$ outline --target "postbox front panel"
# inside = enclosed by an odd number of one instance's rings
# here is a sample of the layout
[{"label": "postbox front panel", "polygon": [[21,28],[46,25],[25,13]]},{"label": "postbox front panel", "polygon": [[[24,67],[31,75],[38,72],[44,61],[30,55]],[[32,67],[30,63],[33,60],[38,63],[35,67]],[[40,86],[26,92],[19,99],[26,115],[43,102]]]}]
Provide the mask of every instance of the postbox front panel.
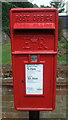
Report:
[{"label": "postbox front panel", "polygon": [[55,9],[12,9],[10,13],[10,20],[11,26],[10,24],[11,31],[11,35],[12,53],[12,64],[14,84],[14,98],[15,108],[18,110],[40,110],[38,111],[45,110],[52,110],[55,108],[56,84],[56,67],[57,49],[57,43],[58,35],[58,23],[57,10]]}]

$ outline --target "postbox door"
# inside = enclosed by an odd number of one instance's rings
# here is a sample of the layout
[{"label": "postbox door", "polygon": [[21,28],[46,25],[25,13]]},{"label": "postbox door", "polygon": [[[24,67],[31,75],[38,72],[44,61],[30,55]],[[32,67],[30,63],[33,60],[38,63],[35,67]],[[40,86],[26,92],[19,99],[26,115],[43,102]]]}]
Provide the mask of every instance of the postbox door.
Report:
[{"label": "postbox door", "polygon": [[[40,61],[33,63],[35,62],[30,62],[29,59],[29,55],[16,55],[14,56],[13,57],[13,65],[14,73],[13,71],[14,77],[14,90],[15,94],[14,92],[15,100],[15,106],[17,110],[53,110],[55,106],[55,102],[54,104],[53,102],[55,98],[53,98],[53,96],[55,97],[55,90],[54,92],[55,82],[54,80],[55,76],[55,70],[54,72],[55,67],[54,60],[55,60],[55,56],[53,55],[40,55],[39,57]],[[42,78],[41,82],[42,84],[42,88],[41,86],[42,90],[40,91],[35,89],[41,89],[39,88],[38,87],[40,83],[40,81],[38,83],[37,78],[36,78],[30,82],[29,80],[30,84],[29,86],[29,82],[27,86],[26,87],[27,82],[26,80],[27,76],[31,75],[30,78],[31,77],[36,77],[37,77],[36,75],[34,76],[34,74],[33,75],[33,76],[32,75],[33,74],[26,74],[26,67],[27,69],[26,65],[29,65],[30,67],[28,68],[36,68],[36,66],[38,71],[39,70],[40,71],[40,69],[38,69],[37,65],[39,65],[43,71],[43,73],[39,74],[39,76],[38,80],[40,80],[40,77]],[[36,87],[31,85],[33,85],[33,84],[37,85]],[[27,87],[29,87],[29,93],[27,88]],[[31,66],[32,64],[34,67]],[[28,72],[29,72],[29,70],[27,71]],[[36,70],[34,71],[35,72]],[[36,90],[33,90],[34,89]]]}]

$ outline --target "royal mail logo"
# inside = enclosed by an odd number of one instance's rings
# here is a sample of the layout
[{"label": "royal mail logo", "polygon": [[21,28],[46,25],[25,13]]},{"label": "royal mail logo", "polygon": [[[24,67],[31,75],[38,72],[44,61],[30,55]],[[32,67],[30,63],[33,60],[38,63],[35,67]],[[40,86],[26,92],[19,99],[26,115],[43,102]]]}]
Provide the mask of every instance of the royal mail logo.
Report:
[{"label": "royal mail logo", "polygon": [[28,37],[24,37],[24,42],[23,47],[24,45],[23,49],[30,49],[37,45],[38,45],[37,48],[37,49],[41,49],[39,50],[43,49],[47,49],[48,48],[45,43],[45,39],[42,37],[30,37],[32,38]]}]

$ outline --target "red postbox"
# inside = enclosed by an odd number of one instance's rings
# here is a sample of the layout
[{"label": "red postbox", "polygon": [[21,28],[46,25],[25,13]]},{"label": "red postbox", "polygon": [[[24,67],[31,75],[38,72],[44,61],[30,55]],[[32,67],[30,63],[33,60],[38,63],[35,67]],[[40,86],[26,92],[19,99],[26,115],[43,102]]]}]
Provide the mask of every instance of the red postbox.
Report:
[{"label": "red postbox", "polygon": [[14,88],[14,101],[16,110],[28,110],[28,111],[32,110],[41,111],[50,110],[50,111],[55,109],[56,87],[56,65],[57,55],[58,27],[58,13],[57,9],[52,8],[32,8],[28,9],[24,8],[15,8],[10,10],[10,27],[11,39],[12,57],[12,68],[13,72]]}]

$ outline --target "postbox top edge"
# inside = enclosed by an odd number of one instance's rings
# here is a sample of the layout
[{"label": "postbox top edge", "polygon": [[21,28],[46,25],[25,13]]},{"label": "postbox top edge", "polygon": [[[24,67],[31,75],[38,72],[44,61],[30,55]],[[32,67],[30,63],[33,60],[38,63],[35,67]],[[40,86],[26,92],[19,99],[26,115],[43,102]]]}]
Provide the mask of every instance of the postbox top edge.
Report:
[{"label": "postbox top edge", "polygon": [[14,8],[10,9],[10,12],[14,12],[17,11],[15,12],[20,11],[29,11],[27,12],[32,11],[50,11],[48,12],[53,11],[58,12],[58,9],[54,8]]}]

